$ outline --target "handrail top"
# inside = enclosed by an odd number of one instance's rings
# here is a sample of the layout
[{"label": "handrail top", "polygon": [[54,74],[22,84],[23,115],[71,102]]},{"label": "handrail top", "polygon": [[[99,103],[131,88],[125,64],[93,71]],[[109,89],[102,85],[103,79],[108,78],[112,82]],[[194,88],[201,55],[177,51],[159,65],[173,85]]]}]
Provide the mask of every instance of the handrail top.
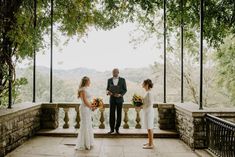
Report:
[{"label": "handrail top", "polygon": [[[75,108],[79,106],[80,104],[81,103],[76,103],[72,102],[74,103],[51,103],[54,105],[58,105],[59,108]],[[135,108],[135,106],[134,106],[130,103],[124,103],[123,106],[123,108]],[[109,108],[110,104],[108,103],[104,103],[104,108]],[[155,108],[157,108],[159,104],[154,103],[153,106]],[[50,105],[50,103],[45,103],[45,105]]]},{"label": "handrail top", "polygon": [[[63,104],[80,104],[80,102],[55,102],[51,103],[45,102],[40,103],[43,104],[60,104],[58,105]],[[168,105],[174,105],[174,103],[167,103],[157,102],[152,103],[155,105],[161,105],[159,104],[163,105],[161,104]],[[129,105],[133,103],[131,102],[125,102],[122,104],[127,105]],[[104,104],[109,104],[109,102],[104,102]]]},{"label": "handrail top", "polygon": [[221,118],[214,116],[210,114],[206,114],[206,118],[211,118],[223,123],[224,123],[231,126],[235,128],[235,124],[227,120],[225,120]]}]

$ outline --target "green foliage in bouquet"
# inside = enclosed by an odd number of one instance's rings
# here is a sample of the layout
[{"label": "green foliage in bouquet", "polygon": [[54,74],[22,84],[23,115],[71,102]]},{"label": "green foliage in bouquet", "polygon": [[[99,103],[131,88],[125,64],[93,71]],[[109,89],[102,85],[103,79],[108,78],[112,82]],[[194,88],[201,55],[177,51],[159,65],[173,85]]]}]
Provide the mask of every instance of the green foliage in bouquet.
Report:
[{"label": "green foliage in bouquet", "polygon": [[132,105],[136,107],[139,107],[143,105],[143,98],[140,96],[136,94],[134,94],[132,100]]}]

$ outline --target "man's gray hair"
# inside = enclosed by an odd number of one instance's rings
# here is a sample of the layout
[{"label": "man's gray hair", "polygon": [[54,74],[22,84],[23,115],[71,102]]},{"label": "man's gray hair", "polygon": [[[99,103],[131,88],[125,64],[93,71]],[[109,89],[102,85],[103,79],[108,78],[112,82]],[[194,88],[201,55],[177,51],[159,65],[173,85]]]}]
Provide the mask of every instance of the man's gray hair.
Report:
[{"label": "man's gray hair", "polygon": [[114,71],[118,71],[119,73],[119,69],[118,68],[114,68],[113,71],[114,73]]}]

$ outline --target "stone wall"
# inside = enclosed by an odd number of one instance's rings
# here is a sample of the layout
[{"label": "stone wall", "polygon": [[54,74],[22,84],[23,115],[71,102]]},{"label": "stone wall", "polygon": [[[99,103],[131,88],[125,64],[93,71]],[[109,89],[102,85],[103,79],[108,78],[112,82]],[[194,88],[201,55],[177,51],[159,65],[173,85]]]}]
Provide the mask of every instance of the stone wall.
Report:
[{"label": "stone wall", "polygon": [[206,130],[206,123],[205,116],[206,114],[210,114],[218,117],[223,119],[232,121],[235,117],[235,108],[229,109],[220,109],[204,108],[204,110],[200,110],[198,109],[198,105],[191,103],[185,103],[183,104],[175,104],[176,116],[175,115],[176,128],[179,133],[180,138],[193,149],[200,149],[205,148],[207,147]]},{"label": "stone wall", "polygon": [[188,112],[178,107],[176,107],[176,128],[178,132],[181,139],[182,140],[192,148],[202,148],[206,147],[206,138],[205,121],[203,116],[199,117],[193,117],[191,112]]},{"label": "stone wall", "polygon": [[40,110],[41,105],[39,104],[25,103],[23,104],[18,104],[13,106],[13,109],[1,109],[0,116],[0,157],[2,157],[7,153],[14,149],[20,145],[29,138],[33,136],[37,130],[38,131],[40,128],[40,116],[41,108]]},{"label": "stone wall", "polygon": [[158,104],[158,120],[159,128],[163,130],[175,130],[175,109],[173,104]]}]

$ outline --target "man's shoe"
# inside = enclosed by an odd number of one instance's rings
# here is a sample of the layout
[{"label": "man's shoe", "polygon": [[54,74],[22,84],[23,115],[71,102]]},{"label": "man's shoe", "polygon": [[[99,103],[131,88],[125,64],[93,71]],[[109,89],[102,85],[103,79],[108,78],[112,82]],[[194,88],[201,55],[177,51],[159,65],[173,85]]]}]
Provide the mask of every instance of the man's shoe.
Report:
[{"label": "man's shoe", "polygon": [[108,134],[113,134],[115,132],[111,130],[111,131],[108,132]]},{"label": "man's shoe", "polygon": [[116,133],[119,134],[120,134],[119,130],[116,130]]}]

